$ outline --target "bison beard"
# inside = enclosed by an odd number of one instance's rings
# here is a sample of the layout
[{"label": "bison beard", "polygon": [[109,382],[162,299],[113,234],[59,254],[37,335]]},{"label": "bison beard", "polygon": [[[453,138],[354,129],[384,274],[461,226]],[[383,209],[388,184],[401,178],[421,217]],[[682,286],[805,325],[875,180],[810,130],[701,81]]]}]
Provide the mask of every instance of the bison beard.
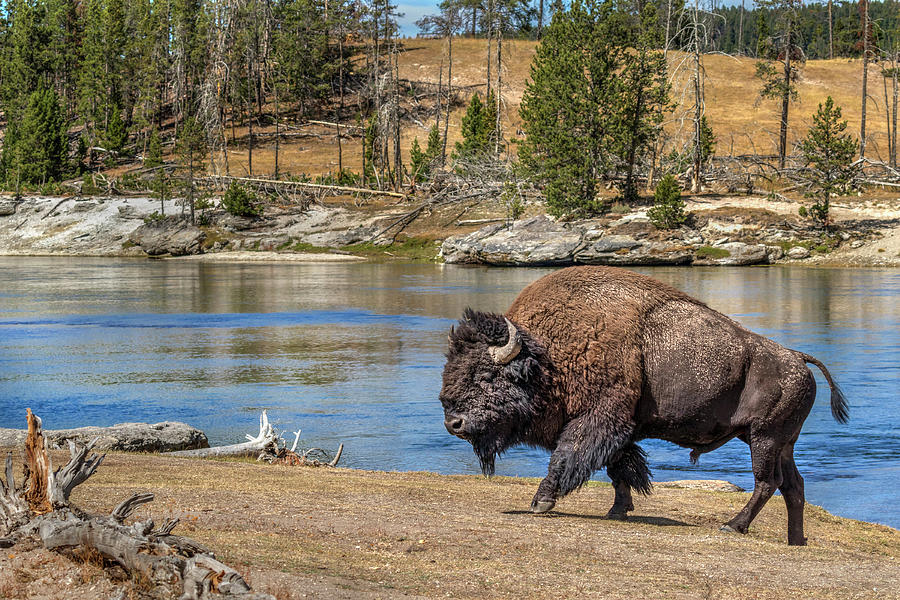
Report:
[{"label": "bison beard", "polygon": [[494,473],[494,459],[512,446],[523,444],[551,450],[548,473],[539,486],[531,507],[536,513],[551,510],[557,500],[585,483],[596,469],[606,468],[616,492],[610,518],[624,518],[633,507],[632,490],[647,494],[652,490],[645,452],[635,443],[646,438],[662,438],[691,449],[692,460],[736,437],[750,444],[756,485],[749,503],[722,529],[743,533],[776,488],[782,491],[788,510],[788,543],[803,544],[803,481],[793,461],[793,446],[815,398],[815,383],[806,361],[822,369],[830,386],[833,418],[844,423],[848,415],[846,401],[823,364],[811,356],[785,348],[746,329],[694,299],[649,277],[609,267],[575,267],[554,272],[525,288],[505,316],[468,310],[450,335],[441,396],[448,432],[470,441],[486,475]]}]

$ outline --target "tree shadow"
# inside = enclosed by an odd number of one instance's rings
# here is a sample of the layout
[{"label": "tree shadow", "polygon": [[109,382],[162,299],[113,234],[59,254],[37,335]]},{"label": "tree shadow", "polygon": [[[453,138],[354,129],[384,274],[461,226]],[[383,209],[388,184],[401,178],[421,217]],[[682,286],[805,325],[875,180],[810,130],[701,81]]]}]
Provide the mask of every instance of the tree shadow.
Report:
[{"label": "tree shadow", "polygon": [[[563,512],[552,510],[538,516],[553,518],[574,518],[590,520],[611,521],[630,523],[636,523],[660,526],[672,526],[697,527],[697,525],[664,517],[636,515],[630,515],[625,520],[610,518],[605,515],[588,515]],[[502,511],[502,514],[509,515],[535,515],[531,511],[521,510],[510,510],[508,511]]]}]

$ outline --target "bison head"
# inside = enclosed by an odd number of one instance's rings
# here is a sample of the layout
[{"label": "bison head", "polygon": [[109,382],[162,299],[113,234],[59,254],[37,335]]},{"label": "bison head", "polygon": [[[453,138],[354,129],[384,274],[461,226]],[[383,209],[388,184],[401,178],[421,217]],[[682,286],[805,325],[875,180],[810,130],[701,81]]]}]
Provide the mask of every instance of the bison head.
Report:
[{"label": "bison head", "polygon": [[495,457],[517,443],[536,443],[529,438],[533,420],[542,410],[546,354],[541,346],[525,332],[501,315],[478,312],[467,309],[457,328],[451,328],[440,399],[444,409],[446,427],[450,433],[470,442],[481,463],[482,471],[488,475],[493,474]]}]

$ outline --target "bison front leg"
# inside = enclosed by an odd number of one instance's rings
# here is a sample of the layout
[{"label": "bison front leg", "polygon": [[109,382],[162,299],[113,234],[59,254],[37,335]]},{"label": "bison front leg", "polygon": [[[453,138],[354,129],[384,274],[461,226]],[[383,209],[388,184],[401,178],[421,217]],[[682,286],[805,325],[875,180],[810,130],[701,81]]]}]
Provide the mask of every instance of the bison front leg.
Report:
[{"label": "bison front leg", "polygon": [[547,475],[540,484],[531,504],[532,512],[543,513],[553,509],[557,500],[586,483],[594,471],[604,467],[629,441],[633,428],[630,424],[616,426],[600,416],[589,413],[569,422],[564,429],[551,456]]}]

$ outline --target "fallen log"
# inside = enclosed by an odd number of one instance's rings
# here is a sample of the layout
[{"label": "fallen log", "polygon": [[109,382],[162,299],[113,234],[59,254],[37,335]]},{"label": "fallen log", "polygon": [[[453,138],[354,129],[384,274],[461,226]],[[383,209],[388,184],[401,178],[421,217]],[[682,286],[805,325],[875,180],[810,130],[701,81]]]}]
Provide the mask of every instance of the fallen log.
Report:
[{"label": "fallen log", "polygon": [[284,464],[294,466],[336,466],[341,457],[343,450],[343,444],[340,445],[333,459],[326,461],[313,456],[327,457],[327,453],[318,448],[311,448],[298,454],[297,447],[301,430],[294,432],[295,438],[291,448],[287,449],[283,439],[273,428],[268,419],[267,412],[263,411],[260,417],[259,430],[257,436],[245,435],[248,441],[236,444],[207,448],[169,452],[163,454],[172,456],[202,458],[210,458],[244,456],[257,456],[257,460],[275,464]]},{"label": "fallen log", "polygon": [[0,479],[0,541],[5,548],[28,539],[38,540],[46,549],[59,551],[73,548],[90,550],[119,565],[134,579],[146,582],[154,597],[177,597],[181,600],[203,600],[216,597],[239,598],[246,600],[275,600],[272,595],[254,592],[238,572],[217,560],[211,551],[190,539],[171,534],[179,520],[173,518],[157,528],[152,520],[124,524],[136,508],[153,500],[154,494],[147,492],[135,494],[118,505],[109,515],[92,516],[69,504],[69,498],[73,489],[88,479],[101,464],[105,455],[91,454],[93,442],[81,447],[69,441],[71,458],[65,466],[54,471],[41,429],[41,420],[28,409],[28,435],[25,445],[24,481],[21,487],[15,484],[11,453],[7,453],[5,477]]},{"label": "fallen log", "polygon": [[248,441],[237,444],[223,446],[168,452],[164,454],[173,456],[203,458],[234,456],[248,456],[264,452],[270,447],[277,447],[279,438],[268,420],[267,414],[264,410],[260,417],[259,434],[254,437],[246,434]]}]

